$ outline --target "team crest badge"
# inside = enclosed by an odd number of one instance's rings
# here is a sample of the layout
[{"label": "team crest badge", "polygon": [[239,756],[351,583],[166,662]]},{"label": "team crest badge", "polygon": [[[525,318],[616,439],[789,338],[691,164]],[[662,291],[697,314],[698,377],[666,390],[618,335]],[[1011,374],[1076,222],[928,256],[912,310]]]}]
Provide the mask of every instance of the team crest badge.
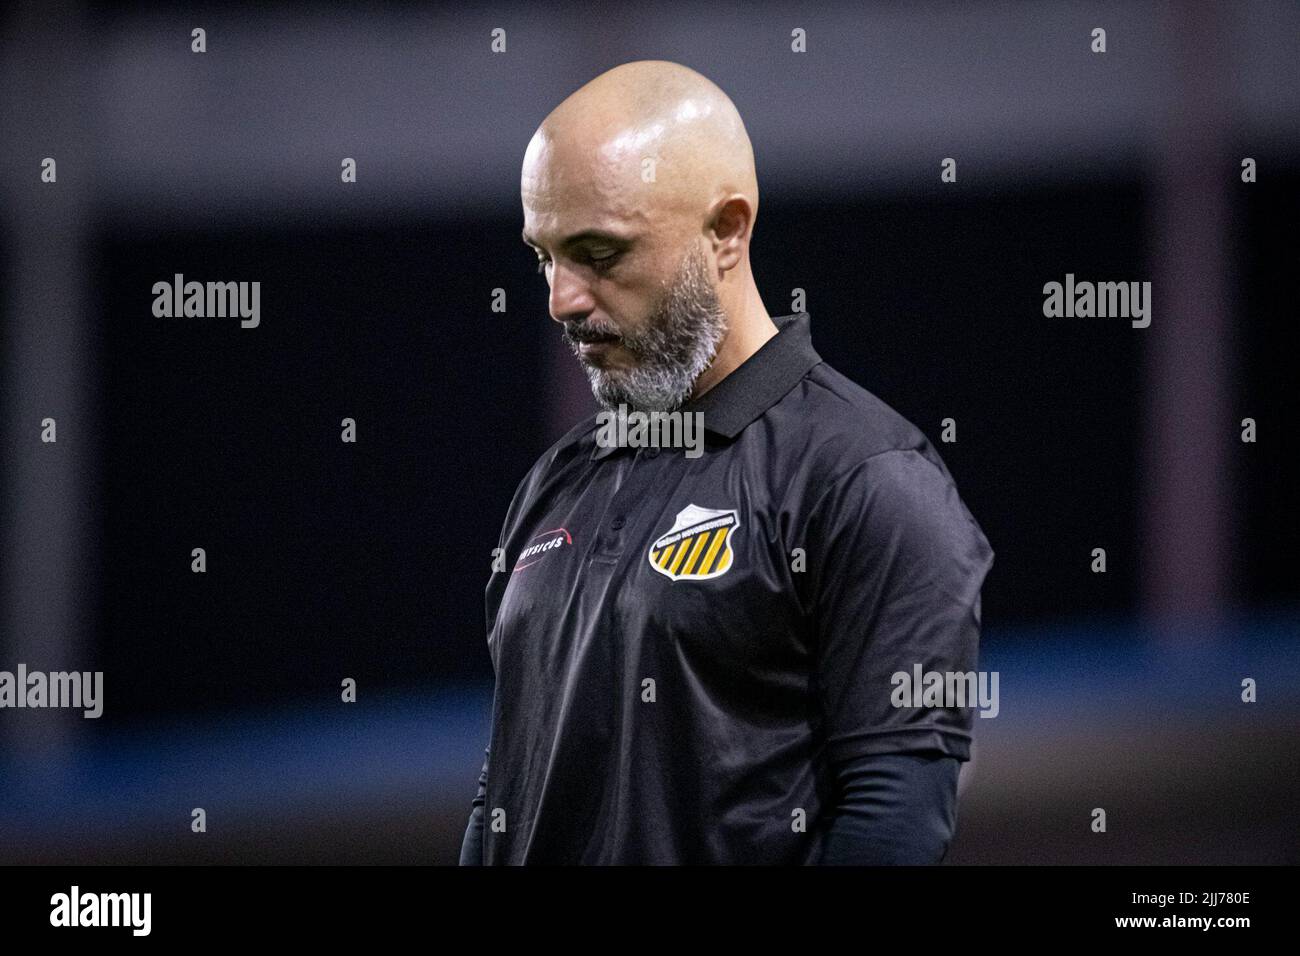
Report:
[{"label": "team crest badge", "polygon": [[734,562],[732,538],[740,523],[736,510],[719,510],[702,508],[691,504],[678,513],[672,527],[649,546],[647,559],[654,570],[674,580],[703,580],[717,577],[727,572]]}]

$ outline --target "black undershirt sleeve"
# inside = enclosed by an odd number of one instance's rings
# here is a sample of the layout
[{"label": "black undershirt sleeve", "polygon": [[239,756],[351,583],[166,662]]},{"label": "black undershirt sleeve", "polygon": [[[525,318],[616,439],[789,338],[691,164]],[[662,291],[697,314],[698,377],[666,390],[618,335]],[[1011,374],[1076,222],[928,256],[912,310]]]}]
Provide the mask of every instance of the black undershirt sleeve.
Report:
[{"label": "black undershirt sleeve", "polygon": [[828,811],[829,823],[819,863],[823,865],[861,865],[938,864],[945,858],[955,829],[957,788],[960,765],[958,758],[935,751],[920,753],[900,753],[864,756],[836,765],[836,801]]},{"label": "black undershirt sleeve", "polygon": [[485,750],[485,760],[480,774],[477,793],[472,802],[472,808],[460,851],[459,866],[483,865],[483,823],[489,753],[490,748]]}]

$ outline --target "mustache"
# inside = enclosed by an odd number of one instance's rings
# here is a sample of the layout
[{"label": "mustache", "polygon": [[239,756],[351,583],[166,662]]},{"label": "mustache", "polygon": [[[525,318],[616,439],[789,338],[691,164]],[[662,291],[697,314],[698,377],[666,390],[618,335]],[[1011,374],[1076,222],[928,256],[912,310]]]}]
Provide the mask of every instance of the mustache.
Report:
[{"label": "mustache", "polygon": [[624,337],[615,328],[598,323],[586,322],[565,325],[562,333],[571,346],[583,343],[613,340],[623,341]]}]

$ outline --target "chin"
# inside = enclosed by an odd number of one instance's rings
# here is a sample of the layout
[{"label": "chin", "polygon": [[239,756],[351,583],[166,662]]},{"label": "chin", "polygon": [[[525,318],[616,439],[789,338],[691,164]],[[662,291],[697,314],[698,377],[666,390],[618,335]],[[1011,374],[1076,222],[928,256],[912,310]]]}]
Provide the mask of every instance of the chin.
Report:
[{"label": "chin", "polygon": [[618,354],[599,356],[584,356],[583,360],[589,367],[603,372],[607,371],[615,373],[633,371],[635,364],[622,359]]}]

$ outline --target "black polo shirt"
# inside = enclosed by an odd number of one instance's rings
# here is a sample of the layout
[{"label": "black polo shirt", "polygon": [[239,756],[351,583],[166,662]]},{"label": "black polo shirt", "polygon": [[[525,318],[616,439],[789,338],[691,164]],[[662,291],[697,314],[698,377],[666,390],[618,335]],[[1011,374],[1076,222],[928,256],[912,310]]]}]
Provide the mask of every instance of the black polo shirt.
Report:
[{"label": "black polo shirt", "polygon": [[836,761],[872,754],[930,750],[968,759],[974,709],[894,707],[892,674],[976,670],[982,584],[994,552],[960,498],[946,466],[922,433],[876,397],[827,366],[812,348],[807,314],[775,318],[780,333],[686,410],[703,412],[704,454],[691,458],[680,449],[600,447],[595,416],[577,426],[541,457],[521,483],[508,510],[499,546],[507,559],[486,589],[488,645],[496,676],[484,819],[484,863],[806,863],[817,859]]}]

